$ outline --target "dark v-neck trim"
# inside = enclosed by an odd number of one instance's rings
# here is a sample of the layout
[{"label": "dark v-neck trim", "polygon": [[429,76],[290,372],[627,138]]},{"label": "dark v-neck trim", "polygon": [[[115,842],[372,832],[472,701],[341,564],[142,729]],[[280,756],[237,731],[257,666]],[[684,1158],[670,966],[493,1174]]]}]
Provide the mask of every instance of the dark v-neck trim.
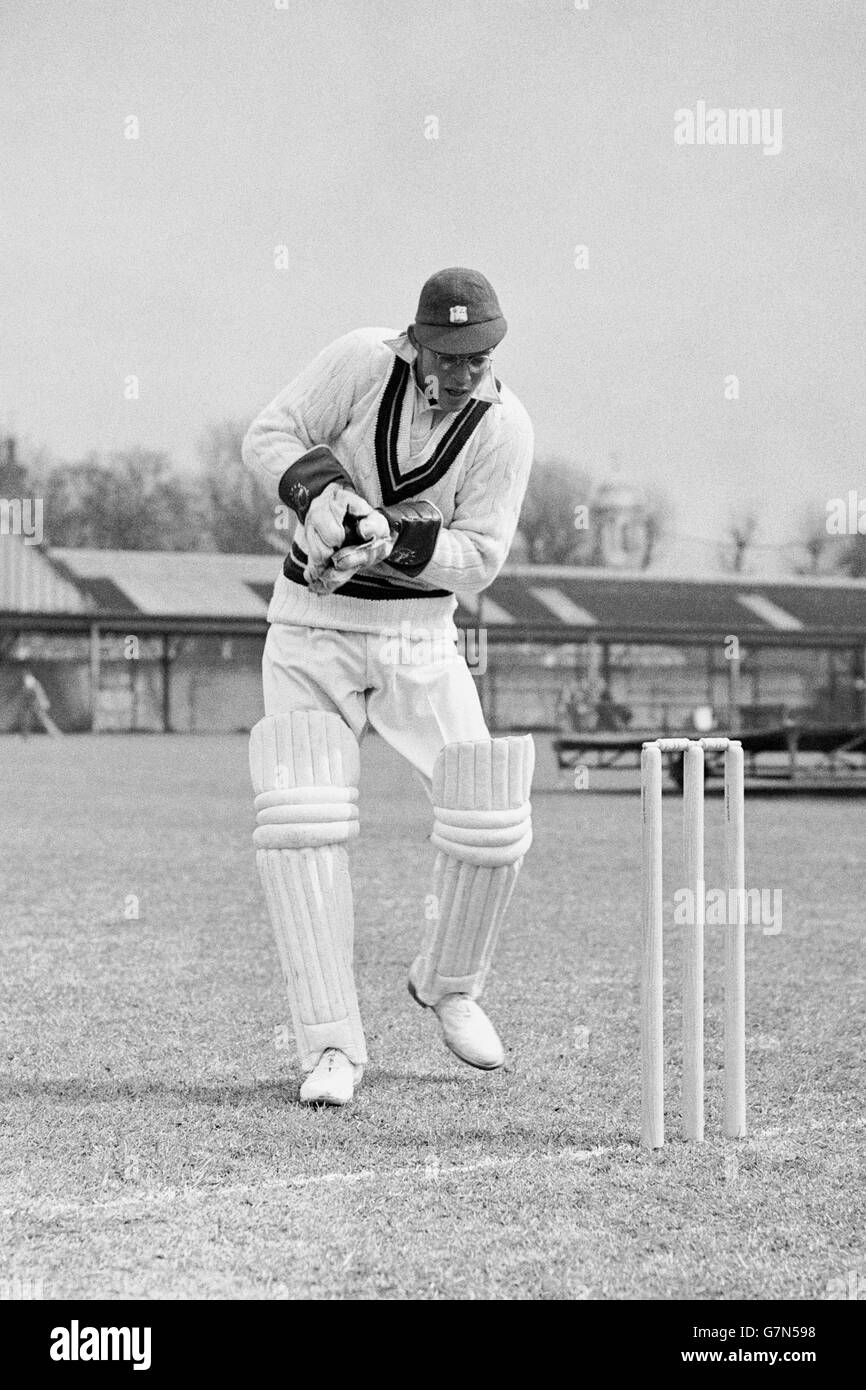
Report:
[{"label": "dark v-neck trim", "polygon": [[396,358],[379,405],[375,434],[375,448],[377,469],[384,505],[390,506],[433,485],[446,473],[477,427],[492,402],[472,400],[462,409],[427,461],[406,473],[400,474],[397,458],[397,443],[402,409],[411,372],[411,365],[401,358]]}]

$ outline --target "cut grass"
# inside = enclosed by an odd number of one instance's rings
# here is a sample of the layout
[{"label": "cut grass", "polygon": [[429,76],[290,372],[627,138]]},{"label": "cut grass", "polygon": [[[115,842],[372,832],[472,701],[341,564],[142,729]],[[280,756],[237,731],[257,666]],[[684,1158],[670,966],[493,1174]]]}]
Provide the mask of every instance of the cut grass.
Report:
[{"label": "cut grass", "polygon": [[[419,786],[376,740],[364,746],[361,841],[351,851],[356,897],[358,982],[372,1063],[352,1109],[302,1110],[284,1031],[287,1012],[251,850],[251,800],[243,738],[99,738],[2,742],[3,984],[0,1277],[42,1279],[47,1298],[821,1298],[838,1277],[864,1270],[860,1106],[862,1091],[862,812],[857,801],[756,800],[747,807],[748,884],[783,891],[783,932],[747,934],[749,1138],[735,1145],[719,1139],[721,960],[718,933],[707,935],[707,1144],[690,1148],[677,1139],[679,959],[671,931],[666,974],[669,1147],[653,1156],[638,1147],[638,799],[634,796],[555,793],[550,753],[543,748],[535,804],[536,843],[526,862],[486,1000],[509,1049],[509,1070],[486,1076],[463,1067],[442,1048],[432,1016],[410,1002],[404,979],[420,933],[430,856],[427,807]],[[708,884],[718,884],[720,804],[708,805]],[[675,885],[679,800],[668,799],[670,885]]]}]

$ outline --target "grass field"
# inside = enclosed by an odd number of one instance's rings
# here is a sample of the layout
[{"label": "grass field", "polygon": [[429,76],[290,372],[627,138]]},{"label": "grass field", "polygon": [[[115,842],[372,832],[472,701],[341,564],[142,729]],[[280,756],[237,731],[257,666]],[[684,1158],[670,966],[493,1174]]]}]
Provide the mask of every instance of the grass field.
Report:
[{"label": "grass field", "polygon": [[[666,973],[670,1145],[655,1156],[638,1147],[638,1019],[639,823],[637,795],[558,791],[549,749],[542,749],[534,807],[536,831],[485,1001],[510,1051],[507,1071],[485,1076],[462,1066],[441,1046],[434,1020],[410,1001],[404,979],[418,940],[429,864],[428,816],[421,788],[376,740],[364,746],[361,838],[352,851],[357,923],[357,974],[372,1063],[352,1109],[326,1112],[299,1108],[277,959],[255,869],[245,738],[105,737],[0,741],[2,904],[2,1162],[0,1278],[42,1280],[45,1298],[827,1298],[855,1270],[864,1286],[862,1131],[864,802],[756,799],[747,806],[747,883],[783,892],[782,933],[747,932],[749,1138],[736,1144],[720,1140],[720,937],[708,931],[707,1143],[690,1148],[676,1139],[679,959],[672,931]],[[671,883],[675,883],[679,799],[670,798]],[[718,800],[708,804],[708,850],[722,815]],[[720,883],[711,853],[707,882]]]}]

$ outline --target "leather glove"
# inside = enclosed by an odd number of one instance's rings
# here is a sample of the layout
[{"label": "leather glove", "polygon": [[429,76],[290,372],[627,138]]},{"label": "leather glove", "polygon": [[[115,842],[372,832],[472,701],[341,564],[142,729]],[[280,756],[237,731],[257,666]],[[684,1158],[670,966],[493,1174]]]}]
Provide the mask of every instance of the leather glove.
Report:
[{"label": "leather glove", "polygon": [[391,542],[390,527],[386,519],[356,492],[336,482],[331,484],[310,503],[304,524],[304,545],[308,558],[305,573],[306,582],[315,591],[320,591],[319,582],[324,572],[330,565],[333,556],[345,546],[347,518],[363,542],[379,540]]}]

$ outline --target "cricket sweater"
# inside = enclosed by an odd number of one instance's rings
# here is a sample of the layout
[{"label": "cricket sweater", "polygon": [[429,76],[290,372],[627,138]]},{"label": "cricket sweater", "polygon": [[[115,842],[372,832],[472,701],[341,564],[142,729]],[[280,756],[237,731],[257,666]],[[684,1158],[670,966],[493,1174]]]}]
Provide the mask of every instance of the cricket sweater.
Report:
[{"label": "cricket sweater", "polygon": [[289,466],[316,445],[329,446],[350,478],[357,492],[375,508],[411,498],[429,499],[442,512],[443,522],[431,560],[415,579],[382,562],[354,576],[348,584],[331,594],[314,594],[303,581],[306,550],[303,526],[298,525],[283,572],[276,581],[267,621],[352,631],[376,632],[405,623],[452,631],[457,593],[479,593],[491,583],[503,565],[514,536],[532,462],[533,432],[529,417],[517,397],[487,372],[462,411],[437,418],[417,383],[412,366],[416,353],[406,335],[382,327],[351,331],[327,347],[256,418],[242,443],[245,464],[264,471],[277,484]]}]

